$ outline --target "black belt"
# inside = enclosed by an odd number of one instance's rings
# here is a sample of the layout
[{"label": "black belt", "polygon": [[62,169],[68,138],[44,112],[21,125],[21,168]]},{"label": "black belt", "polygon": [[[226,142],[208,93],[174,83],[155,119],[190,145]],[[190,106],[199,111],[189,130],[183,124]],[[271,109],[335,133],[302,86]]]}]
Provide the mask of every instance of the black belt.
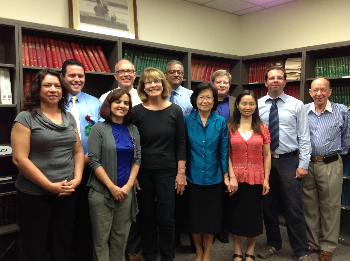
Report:
[{"label": "black belt", "polygon": [[324,156],[311,156],[310,160],[314,162],[319,162],[330,163],[338,160],[339,156],[339,152],[337,152],[335,153],[330,155]]},{"label": "black belt", "polygon": [[299,150],[297,150],[292,152],[281,154],[271,154],[271,157],[276,159],[279,158],[289,157],[292,156],[297,155],[298,151]]}]

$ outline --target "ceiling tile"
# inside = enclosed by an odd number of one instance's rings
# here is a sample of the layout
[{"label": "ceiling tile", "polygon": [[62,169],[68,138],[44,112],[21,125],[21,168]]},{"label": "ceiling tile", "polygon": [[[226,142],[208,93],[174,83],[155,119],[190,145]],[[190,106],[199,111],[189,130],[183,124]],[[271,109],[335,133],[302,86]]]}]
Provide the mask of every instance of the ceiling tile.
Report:
[{"label": "ceiling tile", "polygon": [[239,11],[253,7],[254,7],[254,5],[238,0],[217,0],[210,2],[203,5],[217,10],[219,10],[230,13],[238,12]]},{"label": "ceiling tile", "polygon": [[241,0],[241,1],[249,3],[256,5],[261,5],[272,2],[277,1],[275,0]]},{"label": "ceiling tile", "polygon": [[265,8],[269,8],[279,5],[284,4],[289,2],[298,1],[296,0],[275,0],[275,1],[268,3],[260,5]]},{"label": "ceiling tile", "polygon": [[208,3],[216,0],[186,0],[184,1],[191,2],[197,4],[203,4]]},{"label": "ceiling tile", "polygon": [[234,14],[239,16],[254,12],[259,11],[264,9],[264,8],[257,6],[243,10],[233,13]]}]

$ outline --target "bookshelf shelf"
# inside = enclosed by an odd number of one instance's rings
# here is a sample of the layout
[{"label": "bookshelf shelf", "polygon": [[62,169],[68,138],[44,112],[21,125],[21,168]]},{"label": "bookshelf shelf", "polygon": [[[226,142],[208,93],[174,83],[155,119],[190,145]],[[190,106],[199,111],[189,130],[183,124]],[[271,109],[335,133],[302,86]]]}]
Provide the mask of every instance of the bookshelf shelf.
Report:
[{"label": "bookshelf shelf", "polygon": [[341,209],[348,210],[350,210],[350,206],[346,205],[341,205]]},{"label": "bookshelf shelf", "polygon": [[17,104],[0,104],[0,108],[16,108],[17,106]]},{"label": "bookshelf shelf", "polygon": [[0,67],[10,68],[14,68],[17,67],[13,64],[8,64],[0,63]]},{"label": "bookshelf shelf", "polygon": [[350,180],[350,176],[345,176],[344,174],[343,179],[347,179]]}]

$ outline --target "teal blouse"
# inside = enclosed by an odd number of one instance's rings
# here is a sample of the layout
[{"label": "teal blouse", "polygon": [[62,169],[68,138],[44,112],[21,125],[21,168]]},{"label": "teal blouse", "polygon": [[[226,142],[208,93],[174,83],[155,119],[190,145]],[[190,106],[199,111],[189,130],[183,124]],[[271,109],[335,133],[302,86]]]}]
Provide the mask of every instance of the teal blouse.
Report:
[{"label": "teal blouse", "polygon": [[198,111],[194,111],[194,112],[185,117],[185,124],[187,144],[186,176],[189,182],[199,185],[212,185],[217,184],[223,181],[223,173],[228,172],[228,163],[229,145],[227,124],[225,119],[212,111],[204,127],[202,123]]}]

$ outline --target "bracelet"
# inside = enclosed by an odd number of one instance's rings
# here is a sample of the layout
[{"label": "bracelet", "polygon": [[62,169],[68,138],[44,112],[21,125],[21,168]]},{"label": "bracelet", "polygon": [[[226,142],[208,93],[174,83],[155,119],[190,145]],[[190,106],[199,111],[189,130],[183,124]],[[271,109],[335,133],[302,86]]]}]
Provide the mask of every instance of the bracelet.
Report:
[{"label": "bracelet", "polygon": [[176,169],[179,170],[184,169],[185,171],[186,167],[184,167]]},{"label": "bracelet", "polygon": [[225,178],[224,179],[224,180],[228,180],[230,178],[227,177]]}]

